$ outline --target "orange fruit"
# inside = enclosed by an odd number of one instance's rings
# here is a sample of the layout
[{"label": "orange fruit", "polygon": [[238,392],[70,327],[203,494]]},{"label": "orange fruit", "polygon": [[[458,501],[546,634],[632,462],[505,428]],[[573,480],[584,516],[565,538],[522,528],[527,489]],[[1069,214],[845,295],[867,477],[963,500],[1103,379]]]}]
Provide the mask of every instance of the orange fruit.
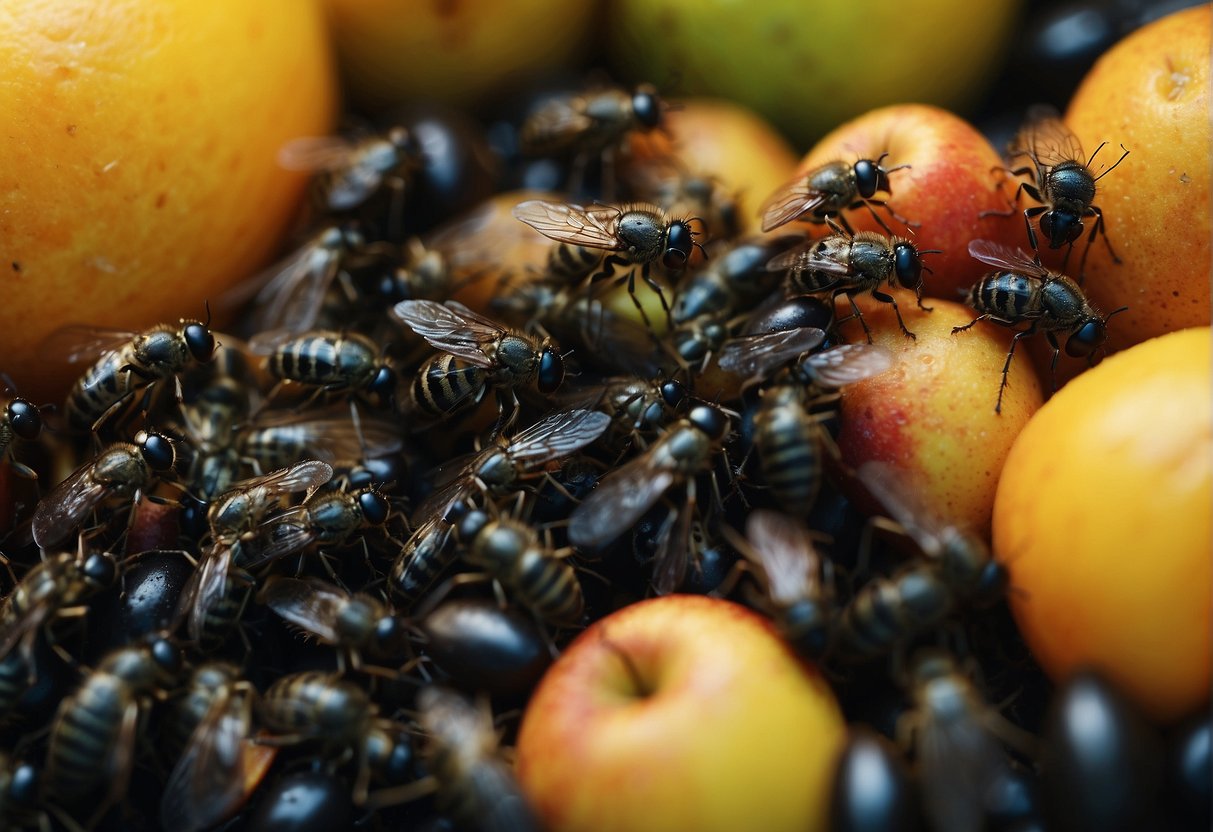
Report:
[{"label": "orange fruit", "polygon": [[71,377],[61,370],[57,391],[40,344],[49,333],[71,323],[137,330],[167,319],[205,316],[204,303],[262,265],[274,252],[298,204],[306,177],[282,169],[275,159],[280,146],[293,137],[328,133],[333,126],[337,93],[320,7],[309,0],[26,0],[0,13],[0,61],[7,81],[0,90],[0,118],[6,125],[0,163],[0,239],[4,240],[5,301],[0,307],[0,365],[14,375],[23,393],[43,398],[61,391]]},{"label": "orange fruit", "polygon": [[[1094,240],[1087,263],[1085,288],[1094,304],[1105,313],[1128,306],[1108,327],[1108,346],[1114,351],[1168,332],[1210,323],[1211,295],[1209,264],[1213,254],[1213,221],[1210,210],[1213,181],[1210,165],[1213,124],[1210,119],[1210,53],[1213,48],[1213,6],[1205,4],[1175,13],[1143,27],[1113,47],[1096,63],[1072,98],[1065,120],[1089,155],[1104,141],[1092,168],[1098,176],[1122,156],[1121,144],[1130,154],[1097,183],[1096,205],[1103,211],[1110,243],[1123,262],[1115,264],[1102,240]],[[1071,268],[1087,244],[1084,236],[1070,260]],[[1083,220],[1089,230],[1094,217]]]},{"label": "orange fruit", "polygon": [[464,105],[495,91],[568,66],[587,52],[590,27],[596,16],[595,3],[536,0],[436,2],[429,0],[325,0],[341,71],[352,97],[367,108],[378,109],[421,97]]},{"label": "orange fruit", "polygon": [[1009,601],[1025,639],[1044,669],[1058,682],[1082,667],[1094,667],[1118,683],[1158,719],[1181,718],[1207,703],[1210,693],[1213,509],[1213,339],[1207,326],[1162,336],[1115,355],[1073,380],[1038,411],[1016,440],[1007,459],[994,502],[993,539],[995,554],[1009,569],[1013,588]]}]

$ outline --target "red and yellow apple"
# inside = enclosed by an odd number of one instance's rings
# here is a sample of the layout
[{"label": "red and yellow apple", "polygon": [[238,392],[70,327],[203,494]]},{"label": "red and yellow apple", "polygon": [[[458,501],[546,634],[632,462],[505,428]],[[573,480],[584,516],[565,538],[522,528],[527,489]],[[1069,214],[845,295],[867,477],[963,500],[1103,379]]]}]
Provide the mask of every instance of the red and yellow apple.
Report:
[{"label": "red and yellow apple", "polygon": [[[1041,404],[1041,388],[1028,358],[1016,349],[999,413],[994,410],[1012,332],[985,321],[954,335],[952,329],[972,322],[975,313],[958,303],[931,298],[923,301],[933,312],[918,310],[911,292],[895,292],[906,326],[917,338],[909,338],[900,331],[892,306],[862,297],[857,299],[876,343],[893,351],[897,362],[891,370],[843,389],[838,442],[843,461],[854,468],[868,461],[888,462],[922,490],[919,499],[938,513],[941,519],[988,535],[997,483],[1006,457],[1019,432]],[[842,332],[849,341],[863,341],[864,333],[856,320],[843,324]],[[838,307],[839,318],[850,312],[843,300]]]},{"label": "red and yellow apple", "polygon": [[[969,256],[967,243],[976,238],[985,238],[1006,244],[1026,246],[1026,232],[1021,215],[981,217],[984,212],[1010,210],[1011,189],[1000,187],[1000,177],[992,169],[1003,164],[997,151],[970,123],[945,110],[921,104],[904,104],[877,109],[844,124],[822,139],[803,159],[797,173],[803,173],[832,161],[875,160],[887,152],[883,167],[910,166],[890,174],[891,197],[887,200],[890,207],[913,224],[912,232],[882,209],[874,209],[894,233],[911,238],[920,250],[938,249],[943,253],[923,256],[932,273],[924,274],[926,291],[934,297],[957,299],[989,269]],[[857,229],[887,233],[865,207],[847,212],[848,221]]]},{"label": "red and yellow apple", "polygon": [[[1124,305],[1130,307],[1108,326],[1108,342],[1111,352],[1171,331],[1210,324],[1211,302],[1210,262],[1213,258],[1210,149],[1213,144],[1213,123],[1210,119],[1210,53],[1213,48],[1213,7],[1207,3],[1172,14],[1138,30],[1107,52],[1092,68],[1070,102],[1065,120],[1089,154],[1105,141],[1093,171],[1098,175],[1119,158],[1122,144],[1130,153],[1119,166],[1098,180],[1095,204],[1103,211],[1108,238],[1122,262],[1115,264],[1102,240],[1095,240],[1087,262],[1085,288],[1093,302],[1106,313]],[[1086,245],[1085,235],[1076,245],[1071,264]],[[1095,218],[1086,218],[1087,229]]]},{"label": "red and yellow apple", "polygon": [[993,540],[995,556],[1008,567],[1013,590],[1008,597],[1019,628],[1040,665],[1058,682],[1087,666],[1103,672],[1157,719],[1178,719],[1207,706],[1211,675],[1210,617],[1213,612],[1213,521],[1213,339],[1207,326],[1162,336],[1125,350],[1075,379],[1032,417],[1012,447],[999,482],[994,509]]},{"label": "red and yellow apple", "polygon": [[521,785],[548,831],[674,829],[717,830],[825,830],[828,812],[828,796],[837,757],[845,740],[845,726],[832,693],[820,675],[796,658],[765,618],[732,602],[701,596],[673,595],[633,604],[601,619],[577,638],[547,672],[529,702],[518,736],[516,766]]}]

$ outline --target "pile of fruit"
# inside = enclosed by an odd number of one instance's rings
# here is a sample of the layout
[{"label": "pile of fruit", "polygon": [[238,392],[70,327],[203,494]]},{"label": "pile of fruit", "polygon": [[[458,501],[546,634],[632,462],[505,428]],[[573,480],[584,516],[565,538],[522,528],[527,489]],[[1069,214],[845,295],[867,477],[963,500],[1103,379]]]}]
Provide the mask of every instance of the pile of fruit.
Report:
[{"label": "pile of fruit", "polygon": [[[1163,14],[1044,8],[1016,31],[1016,3],[937,4],[894,25],[861,62],[872,3],[804,25],[800,4],[683,2],[432,4],[358,0],[188,2],[37,3],[0,20],[11,136],[0,172],[10,279],[0,317],[0,455],[0,829],[131,830],[509,829],[1168,830],[1209,828],[1213,781],[1210,709],[1213,463],[1210,312],[1209,4]],[[1058,85],[1041,97],[1026,89],[1025,54]],[[800,160],[778,130],[813,145]],[[1002,82],[986,84],[1013,43]]]}]

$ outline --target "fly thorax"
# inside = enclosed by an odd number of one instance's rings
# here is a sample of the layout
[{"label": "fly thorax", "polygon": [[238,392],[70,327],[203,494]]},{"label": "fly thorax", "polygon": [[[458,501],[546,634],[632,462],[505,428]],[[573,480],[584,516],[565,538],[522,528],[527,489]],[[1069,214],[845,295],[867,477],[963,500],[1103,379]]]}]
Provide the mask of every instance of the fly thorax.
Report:
[{"label": "fly thorax", "polygon": [[536,377],[538,362],[538,352],[532,342],[527,339],[513,335],[506,335],[498,342],[495,352],[486,351],[494,361],[493,381],[496,386],[507,387],[529,384]]},{"label": "fly thorax", "polygon": [[498,522],[481,532],[476,538],[468,555],[468,559],[472,562],[496,572],[512,562],[526,550],[530,538],[523,530],[505,522]]},{"label": "fly thorax", "polygon": [[669,458],[679,463],[690,461],[698,461],[703,455],[703,449],[706,439],[700,431],[692,428],[680,428],[668,435],[662,446]]},{"label": "fly thorax", "polygon": [[185,342],[174,332],[163,330],[154,330],[136,337],[135,342],[135,353],[142,363],[147,365],[149,369],[165,374],[171,373],[185,366],[187,359],[187,348]]},{"label": "fly thorax", "polygon": [[371,599],[357,595],[349,599],[348,603],[341,605],[334,622],[334,630],[342,640],[346,640],[357,643],[366,639],[371,633],[378,618],[382,615],[382,609]]},{"label": "fly thorax", "polygon": [[970,717],[972,711],[968,695],[969,691],[962,679],[954,675],[933,679],[925,685],[920,695],[923,708],[933,715],[933,719],[940,723],[958,723]]},{"label": "fly thorax", "polygon": [[518,479],[518,471],[513,461],[506,450],[498,448],[494,450],[486,456],[477,468],[476,476],[490,491],[499,492],[509,489]]}]

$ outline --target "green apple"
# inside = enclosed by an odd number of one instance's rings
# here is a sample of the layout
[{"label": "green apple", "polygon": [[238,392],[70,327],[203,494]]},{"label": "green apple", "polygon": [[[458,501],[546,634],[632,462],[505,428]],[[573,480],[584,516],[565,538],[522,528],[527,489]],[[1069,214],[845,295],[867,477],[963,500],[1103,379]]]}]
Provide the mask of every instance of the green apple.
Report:
[{"label": "green apple", "polygon": [[990,0],[980,3],[952,0],[907,5],[886,0],[855,0],[851,2],[805,3],[798,0],[756,0],[747,4],[730,0],[618,0],[609,7],[613,15],[609,29],[615,72],[631,80],[645,79],[683,95],[719,95],[749,106],[787,131],[797,141],[806,144],[836,125],[875,106],[914,100],[958,109],[974,101],[997,68],[1017,15],[1020,0]]},{"label": "green apple", "polygon": [[825,830],[830,784],[847,729],[831,690],[817,672],[797,659],[765,618],[735,603],[702,596],[670,595],[627,606],[589,627],[550,668],[528,703],[517,741],[517,774],[524,791],[549,830],[693,829],[698,830]]}]

